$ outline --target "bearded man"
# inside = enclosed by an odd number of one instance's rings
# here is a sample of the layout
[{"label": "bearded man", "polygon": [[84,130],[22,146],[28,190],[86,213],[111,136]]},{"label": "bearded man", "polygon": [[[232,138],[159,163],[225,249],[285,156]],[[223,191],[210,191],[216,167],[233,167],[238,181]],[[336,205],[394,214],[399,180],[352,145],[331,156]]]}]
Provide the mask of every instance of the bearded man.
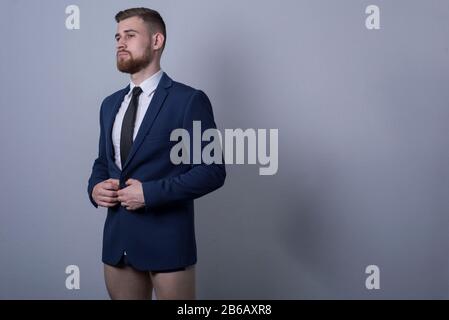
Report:
[{"label": "bearded man", "polygon": [[[105,98],[100,109],[100,131],[98,156],[93,165],[87,188],[90,200],[94,206],[107,208],[107,216],[104,224],[102,259],[107,290],[112,299],[152,299],[153,288],[157,299],[195,299],[195,267],[197,256],[194,223],[194,200],[221,187],[224,183],[226,175],[224,164],[197,162],[175,164],[170,159],[170,150],[176,142],[170,140],[170,135],[173,130],[181,128],[187,130],[192,138],[193,121],[201,121],[201,132],[210,129],[216,129],[211,103],[204,92],[172,80],[160,67],[160,61],[167,39],[165,22],[157,11],[146,8],[131,8],[118,13],[115,18],[118,24],[115,36],[117,69],[130,75],[130,82],[126,87]],[[187,148],[192,159],[192,149]],[[205,142],[201,142],[201,147],[205,147]]]}]

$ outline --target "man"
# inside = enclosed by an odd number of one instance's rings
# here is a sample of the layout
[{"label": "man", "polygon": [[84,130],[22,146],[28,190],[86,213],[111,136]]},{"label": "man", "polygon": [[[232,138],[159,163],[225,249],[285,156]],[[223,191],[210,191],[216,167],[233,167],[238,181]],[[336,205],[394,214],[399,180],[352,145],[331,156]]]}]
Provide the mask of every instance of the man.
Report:
[{"label": "man", "polygon": [[[195,299],[195,266],[197,259],[194,225],[194,209],[193,200],[223,186],[226,175],[224,164],[187,163],[175,164],[170,160],[170,149],[178,142],[170,140],[170,133],[177,128],[186,129],[192,138],[193,121],[201,121],[201,131],[216,127],[210,102],[203,92],[174,81],[160,69],[160,61],[166,40],[165,24],[158,12],[145,8],[133,8],[119,12],[115,17],[118,24],[115,37],[117,44],[117,67],[119,71],[130,74],[130,85],[104,99],[100,112],[99,154],[94,163],[88,185],[88,194],[93,205],[108,208],[103,235],[103,259],[106,286],[111,299],[151,299],[153,287],[157,299]],[[192,159],[192,148],[190,148],[189,158]]]}]

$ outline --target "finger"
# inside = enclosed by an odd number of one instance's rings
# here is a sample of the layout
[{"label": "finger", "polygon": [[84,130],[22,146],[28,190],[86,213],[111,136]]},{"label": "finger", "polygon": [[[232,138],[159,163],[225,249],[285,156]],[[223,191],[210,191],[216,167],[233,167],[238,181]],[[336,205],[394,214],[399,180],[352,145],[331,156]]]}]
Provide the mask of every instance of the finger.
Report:
[{"label": "finger", "polygon": [[117,179],[110,178],[104,181],[106,183],[113,183],[114,184]]},{"label": "finger", "polygon": [[112,197],[116,198],[118,196],[117,191],[113,191],[106,189],[102,189],[104,190],[100,190],[100,194],[101,196]]},{"label": "finger", "polygon": [[118,200],[115,198],[101,196],[97,198],[99,199],[99,200],[103,202],[112,203],[118,203]]},{"label": "finger", "polygon": [[104,186],[104,189],[111,190],[118,190],[118,184],[114,184],[113,182],[106,182]]},{"label": "finger", "polygon": [[102,207],[107,207],[107,208],[115,206],[116,204],[105,202],[99,201],[97,204]]},{"label": "finger", "polygon": [[138,182],[138,180],[130,178],[130,180],[129,178],[126,182],[126,185],[130,185],[134,183]]},{"label": "finger", "polygon": [[119,184],[117,180],[117,182],[113,181],[115,182],[111,182],[112,187],[114,190],[118,190],[119,188]]},{"label": "finger", "polygon": [[119,180],[117,179],[112,179],[112,181],[111,181],[114,185],[118,187],[119,185]]}]

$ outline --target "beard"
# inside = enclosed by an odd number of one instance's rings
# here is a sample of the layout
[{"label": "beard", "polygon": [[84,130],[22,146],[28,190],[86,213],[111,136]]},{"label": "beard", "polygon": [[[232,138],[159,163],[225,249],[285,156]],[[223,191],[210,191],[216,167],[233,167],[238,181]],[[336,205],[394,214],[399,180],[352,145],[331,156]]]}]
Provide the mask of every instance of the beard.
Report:
[{"label": "beard", "polygon": [[129,55],[121,57],[117,56],[117,69],[121,72],[125,73],[134,74],[140,71],[146,67],[150,64],[153,58],[151,54],[150,48],[147,48],[144,55],[138,58],[134,58],[132,54],[128,51],[119,51],[121,52],[125,52]]}]

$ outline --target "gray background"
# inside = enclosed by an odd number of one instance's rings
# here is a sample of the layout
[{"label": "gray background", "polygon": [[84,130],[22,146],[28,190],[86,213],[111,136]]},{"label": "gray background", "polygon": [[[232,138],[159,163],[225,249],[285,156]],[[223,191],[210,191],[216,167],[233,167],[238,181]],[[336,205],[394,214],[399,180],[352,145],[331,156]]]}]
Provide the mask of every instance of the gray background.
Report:
[{"label": "gray background", "polygon": [[[86,186],[98,145],[98,110],[103,97],[127,85],[128,77],[115,69],[114,16],[121,9],[143,5],[159,10],[167,23],[168,41],[161,65],[172,78],[204,90],[211,99],[219,128],[279,128],[279,170],[276,176],[259,176],[257,165],[229,165],[227,181],[222,189],[196,201],[196,224],[199,260],[197,266],[198,299],[246,298],[263,299],[406,298],[449,298],[448,216],[449,148],[449,1],[312,0],[308,1],[211,1],[207,0],[171,1],[1,1],[0,97],[1,149],[0,298],[65,299],[108,299],[103,280],[101,257],[102,230],[106,209],[95,209],[87,199]],[[365,9],[370,3],[381,6],[381,30],[371,32],[365,28]],[[81,290],[65,289],[65,266],[76,263],[81,269]],[[65,8],[74,3],[81,9],[81,30],[65,29]],[[365,289],[365,266],[372,264],[380,266],[380,290]]]}]

